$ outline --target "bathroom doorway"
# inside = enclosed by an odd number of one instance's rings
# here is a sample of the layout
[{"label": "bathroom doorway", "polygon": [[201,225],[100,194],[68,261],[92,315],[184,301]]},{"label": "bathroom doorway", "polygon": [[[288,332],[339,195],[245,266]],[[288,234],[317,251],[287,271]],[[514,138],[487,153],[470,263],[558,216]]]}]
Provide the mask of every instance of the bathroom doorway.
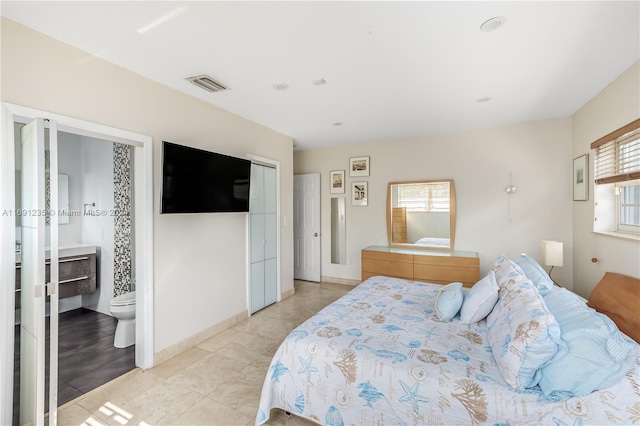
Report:
[{"label": "bathroom doorway", "polygon": [[[153,362],[152,327],[152,264],[142,260],[152,258],[152,186],[151,137],[144,136],[83,121],[9,104],[3,104],[2,125],[3,130],[1,150],[2,157],[15,160],[17,154],[7,141],[13,140],[14,130],[13,123],[24,123],[35,117],[41,116],[57,121],[59,131],[72,137],[110,140],[112,150],[114,141],[131,149],[132,177],[134,188],[131,200],[136,207],[132,218],[142,226],[130,228],[132,240],[138,242],[132,246],[128,267],[132,273],[132,281],[125,284],[130,290],[133,285],[138,294],[136,306],[136,346],[128,352],[135,351],[135,361],[128,363],[143,368],[150,368]],[[16,238],[15,221],[12,226],[9,218],[3,217],[1,226],[2,240],[0,255],[2,282],[0,306],[3,306],[0,333],[1,342],[5,348],[12,349],[21,346],[14,333],[14,311],[3,307],[15,307],[15,245]],[[100,297],[81,295],[81,308],[68,310],[55,318],[59,323],[60,351],[62,357],[66,318],[82,313],[92,315],[105,315],[94,322],[103,330],[101,339],[113,340],[113,335],[107,336],[116,327],[112,317],[99,312],[101,303]],[[14,356],[4,356],[0,365],[0,375],[3,379],[0,388],[0,410],[3,414],[0,423],[7,424],[11,421],[13,394],[12,380],[4,380],[14,375]],[[4,207],[15,210],[15,175],[16,161],[6,161],[0,167],[0,177],[3,189],[0,193]],[[56,405],[50,411],[49,424],[55,424]],[[89,212],[94,206],[83,206],[79,209],[69,210]],[[54,392],[56,397],[63,397],[64,390],[56,388]],[[37,395],[44,395],[44,390],[38,384]],[[95,334],[96,327],[85,334]],[[66,235],[59,239],[62,246]],[[102,301],[103,310],[109,304]],[[81,345],[76,352],[84,350]],[[74,296],[76,305],[79,298]],[[101,238],[104,231],[99,231]]]}]

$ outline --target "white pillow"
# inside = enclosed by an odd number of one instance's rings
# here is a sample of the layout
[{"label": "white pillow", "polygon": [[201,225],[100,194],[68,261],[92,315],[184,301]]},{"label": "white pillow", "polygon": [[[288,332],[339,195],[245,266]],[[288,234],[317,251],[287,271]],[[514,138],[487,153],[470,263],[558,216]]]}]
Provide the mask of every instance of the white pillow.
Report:
[{"label": "white pillow", "polygon": [[458,282],[454,282],[442,287],[438,292],[435,303],[435,309],[436,315],[439,321],[450,321],[459,311],[462,305],[464,297],[462,289],[462,283]]},{"label": "white pillow", "polygon": [[475,323],[485,318],[491,311],[497,302],[499,295],[499,288],[496,282],[495,273],[490,270],[488,274],[478,282],[466,293],[460,313],[460,323]]}]

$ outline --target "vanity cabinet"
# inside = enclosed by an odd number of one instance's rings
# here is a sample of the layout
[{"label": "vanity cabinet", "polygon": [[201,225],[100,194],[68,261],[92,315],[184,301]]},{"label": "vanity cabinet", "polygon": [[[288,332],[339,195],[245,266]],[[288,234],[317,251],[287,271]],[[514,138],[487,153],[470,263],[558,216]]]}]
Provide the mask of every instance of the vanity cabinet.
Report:
[{"label": "vanity cabinet", "polygon": [[427,282],[441,284],[447,284],[451,282],[462,282],[465,287],[471,287],[480,279],[479,264],[479,259],[476,252],[458,251],[442,251],[420,250],[387,247],[383,246],[371,246],[362,250],[362,280],[378,275],[400,278],[408,280]]},{"label": "vanity cabinet", "polygon": [[[96,253],[89,253],[87,254],[73,255],[59,258],[59,299],[90,293],[96,291],[97,287],[96,272]],[[16,263],[16,283],[15,308],[20,309],[21,273],[21,263]],[[50,279],[50,261],[47,259],[45,272],[47,284]]]}]

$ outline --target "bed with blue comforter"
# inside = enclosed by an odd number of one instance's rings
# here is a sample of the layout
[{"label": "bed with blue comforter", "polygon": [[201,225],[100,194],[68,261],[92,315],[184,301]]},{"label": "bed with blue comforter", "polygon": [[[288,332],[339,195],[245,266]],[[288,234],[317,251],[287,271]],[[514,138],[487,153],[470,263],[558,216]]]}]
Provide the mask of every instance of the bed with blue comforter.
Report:
[{"label": "bed with blue comforter", "polygon": [[[449,321],[439,321],[435,314],[435,303],[442,286],[385,277],[372,277],[312,317],[289,334],[273,358],[264,382],[255,425],[267,422],[272,408],[278,408],[312,421],[327,425],[438,425],[442,424],[499,425],[534,424],[557,425],[608,424],[632,424],[640,422],[640,350],[637,344],[624,336],[627,360],[633,358],[629,371],[609,387],[583,396],[564,397],[543,392],[539,386],[525,388],[508,384],[494,354],[503,351],[503,357],[517,350],[508,342],[522,337],[528,330],[521,327],[497,346],[489,340],[488,318],[472,324],[462,324],[458,316]],[[508,327],[497,322],[505,319],[492,318],[494,330]],[[543,323],[535,318],[527,325]]]}]

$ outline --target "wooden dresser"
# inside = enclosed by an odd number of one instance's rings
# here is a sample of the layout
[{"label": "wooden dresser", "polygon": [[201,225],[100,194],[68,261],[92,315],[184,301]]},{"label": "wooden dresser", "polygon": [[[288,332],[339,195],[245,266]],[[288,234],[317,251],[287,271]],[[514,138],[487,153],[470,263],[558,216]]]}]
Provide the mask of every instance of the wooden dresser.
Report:
[{"label": "wooden dresser", "polygon": [[447,284],[451,282],[462,282],[465,287],[471,287],[480,279],[479,264],[479,259],[476,252],[419,250],[407,248],[394,248],[383,246],[371,246],[362,250],[362,280],[378,275],[401,278],[409,280],[443,284]]}]

